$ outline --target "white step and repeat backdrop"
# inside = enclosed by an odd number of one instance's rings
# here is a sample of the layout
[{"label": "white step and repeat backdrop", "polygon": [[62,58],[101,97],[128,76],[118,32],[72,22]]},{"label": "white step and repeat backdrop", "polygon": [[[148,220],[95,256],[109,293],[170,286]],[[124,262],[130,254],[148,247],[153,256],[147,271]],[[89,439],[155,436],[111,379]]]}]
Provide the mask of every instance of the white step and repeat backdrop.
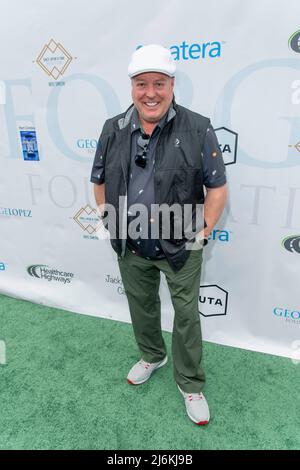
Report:
[{"label": "white step and repeat backdrop", "polygon": [[[115,255],[108,240],[98,240],[96,233],[98,221],[89,177],[98,137],[105,119],[125,110],[130,104],[130,82],[127,76],[127,66],[132,52],[141,44],[158,43],[170,48],[177,65],[176,99],[180,104],[210,117],[217,132],[227,167],[230,197],[225,213],[212,234],[205,255],[199,299],[199,307],[204,337],[208,341],[294,358],[300,357],[300,35],[300,4],[298,0],[216,0],[206,1],[154,0],[144,4],[139,1],[74,0],[68,3],[56,0],[46,3],[35,0],[0,0],[1,11],[0,52],[0,292],[19,298],[80,313],[131,322]],[[164,279],[161,287],[163,329],[172,330],[173,311]]]}]

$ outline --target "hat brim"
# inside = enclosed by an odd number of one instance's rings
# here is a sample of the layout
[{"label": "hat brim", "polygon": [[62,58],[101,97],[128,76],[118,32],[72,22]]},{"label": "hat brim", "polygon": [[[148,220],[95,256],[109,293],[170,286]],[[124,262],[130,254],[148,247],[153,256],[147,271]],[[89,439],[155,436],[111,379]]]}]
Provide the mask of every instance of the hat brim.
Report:
[{"label": "hat brim", "polygon": [[140,70],[130,73],[129,72],[129,77],[132,78],[133,78],[141,74],[149,72],[154,72],[161,73],[165,75],[171,77],[169,78],[174,78],[175,74],[175,73],[168,72],[165,70],[164,70],[157,68],[146,68],[141,70]]}]

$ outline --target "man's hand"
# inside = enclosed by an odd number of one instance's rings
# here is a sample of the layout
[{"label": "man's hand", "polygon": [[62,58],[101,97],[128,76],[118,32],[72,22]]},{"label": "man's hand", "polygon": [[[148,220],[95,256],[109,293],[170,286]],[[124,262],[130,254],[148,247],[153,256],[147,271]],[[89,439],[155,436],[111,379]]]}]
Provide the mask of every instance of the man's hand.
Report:
[{"label": "man's hand", "polygon": [[196,234],[195,239],[196,243],[198,243],[200,245],[205,246],[208,242],[207,237],[209,237],[205,235],[205,230],[203,230]]},{"label": "man's hand", "polygon": [[94,192],[97,209],[99,216],[102,216],[105,209],[105,184],[100,185],[94,184]]}]

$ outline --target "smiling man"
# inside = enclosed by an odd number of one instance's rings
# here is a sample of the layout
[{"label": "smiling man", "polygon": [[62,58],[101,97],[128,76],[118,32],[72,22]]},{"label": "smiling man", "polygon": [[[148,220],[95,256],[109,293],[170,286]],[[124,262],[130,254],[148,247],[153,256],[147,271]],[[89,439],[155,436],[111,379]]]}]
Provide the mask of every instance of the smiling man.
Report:
[{"label": "smiling man", "polygon": [[[135,337],[142,357],[129,371],[127,378],[128,384],[139,385],[147,381],[154,371],[167,364],[167,352],[161,329],[161,319],[159,289],[161,272],[165,274],[175,314],[172,338],[172,350],[174,377],[180,392],[184,397],[187,415],[197,425],[207,424],[210,418],[209,407],[202,391],[205,383],[205,377],[202,365],[202,339],[198,303],[203,246],[224,208],[227,195],[225,168],[222,156],[216,136],[208,118],[176,104],[174,97],[175,64],[168,49],[152,44],[140,48],[133,53],[128,69],[128,74],[131,80],[133,103],[126,112],[106,121],[98,143],[91,176],[94,187],[96,203],[101,213],[109,206],[114,207],[117,219],[113,225],[116,230],[111,232],[111,243],[118,256],[119,267],[128,301]],[[182,229],[179,237],[175,235],[175,226],[183,217],[182,213],[171,216],[171,208],[175,205],[180,208],[191,207],[192,223],[199,227],[199,233],[190,240]],[[174,224],[166,237],[163,231],[161,216],[153,217],[152,207],[156,205],[170,207],[169,216]],[[205,224],[198,224],[196,207],[204,205]],[[143,223],[137,223],[137,212],[143,214]],[[125,204],[119,206],[119,196],[125,200]]]},{"label": "smiling man", "polygon": [[159,72],[147,72],[132,78],[132,98],[139,116],[142,128],[148,133],[151,134],[156,125],[167,112],[171,104],[173,98],[174,78],[169,77]]}]

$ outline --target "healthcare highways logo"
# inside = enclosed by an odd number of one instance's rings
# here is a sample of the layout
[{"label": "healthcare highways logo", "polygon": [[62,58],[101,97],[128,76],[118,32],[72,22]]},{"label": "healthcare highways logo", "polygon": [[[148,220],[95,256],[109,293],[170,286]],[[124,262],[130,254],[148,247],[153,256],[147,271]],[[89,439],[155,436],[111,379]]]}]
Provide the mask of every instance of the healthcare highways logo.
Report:
[{"label": "healthcare highways logo", "polygon": [[282,240],[282,244],[285,249],[290,252],[300,254],[300,235],[298,234],[296,235],[288,236]]},{"label": "healthcare highways logo", "polygon": [[57,282],[65,284],[70,284],[74,277],[74,273],[66,272],[62,270],[54,268],[50,268],[49,266],[45,265],[32,265],[27,268],[27,273],[32,277],[40,279],[44,279],[50,282]]},{"label": "healthcare highways logo", "polygon": [[288,43],[290,48],[295,52],[298,53],[300,53],[300,30],[297,30],[297,31],[293,33],[289,39]]}]

